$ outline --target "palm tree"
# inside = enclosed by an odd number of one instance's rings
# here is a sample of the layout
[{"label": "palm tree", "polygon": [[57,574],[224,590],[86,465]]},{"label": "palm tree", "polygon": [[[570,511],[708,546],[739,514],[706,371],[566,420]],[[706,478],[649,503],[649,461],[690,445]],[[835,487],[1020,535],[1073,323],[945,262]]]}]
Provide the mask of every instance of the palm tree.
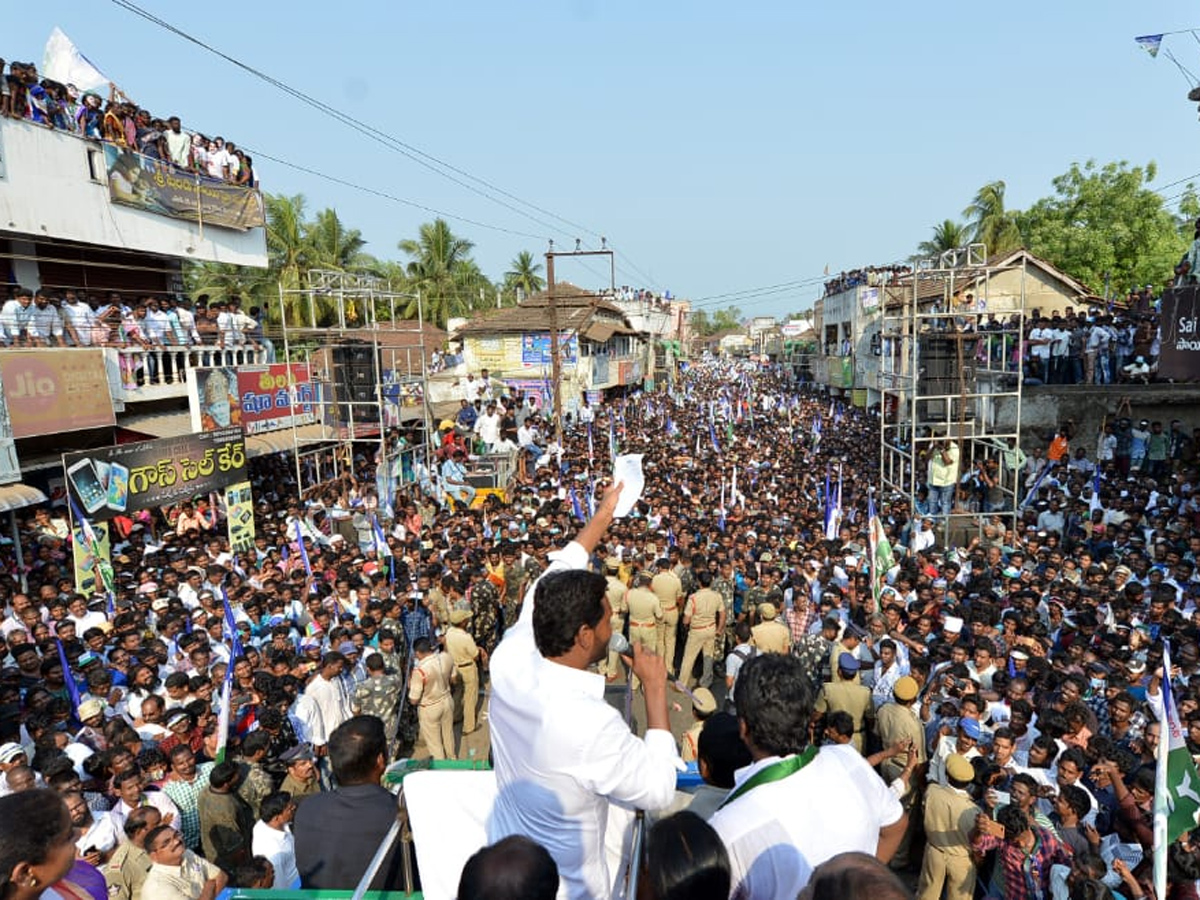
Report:
[{"label": "palm tree", "polygon": [[923,257],[939,257],[946,251],[965,246],[968,241],[968,229],[963,224],[950,219],[946,219],[941,223],[934,226],[932,239],[921,242],[918,247],[918,254]]},{"label": "palm tree", "polygon": [[1004,180],[997,180],[982,186],[963,213],[971,228],[971,240],[976,243],[983,243],[991,256],[1002,254],[1023,246],[1015,213],[1008,211],[1005,206],[1005,194],[1006,186]]},{"label": "palm tree", "polygon": [[543,289],[546,283],[539,273],[543,267],[541,263],[535,263],[533,253],[522,249],[510,264],[510,270],[505,273],[505,288],[515,292],[519,288],[527,297]]},{"label": "palm tree", "polygon": [[[433,222],[420,225],[418,240],[406,239],[399,242],[398,248],[410,257],[406,270],[411,288],[421,293],[426,320],[444,328],[449,318],[470,312],[475,302],[471,287],[478,269],[469,255],[474,246],[470,240],[455,236],[444,219],[438,218]],[[416,314],[416,300],[409,303],[406,315],[412,319]]]},{"label": "palm tree", "polygon": [[340,270],[363,269],[368,267],[368,260],[362,250],[366,243],[358,229],[347,229],[331,207],[318,212],[314,221],[305,224],[303,231],[312,253],[312,260],[315,265]]}]

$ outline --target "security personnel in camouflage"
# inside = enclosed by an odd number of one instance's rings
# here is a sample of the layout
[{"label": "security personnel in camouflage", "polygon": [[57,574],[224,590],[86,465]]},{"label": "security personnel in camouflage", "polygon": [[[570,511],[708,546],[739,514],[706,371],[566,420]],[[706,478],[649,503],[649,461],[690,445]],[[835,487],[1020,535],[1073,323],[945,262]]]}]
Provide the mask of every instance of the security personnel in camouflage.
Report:
[{"label": "security personnel in camouflage", "polygon": [[758,576],[755,568],[752,564],[747,566],[743,575],[746,586],[743,601],[743,614],[753,625],[760,620],[759,611],[763,603],[767,603],[767,591],[758,584]]},{"label": "security personnel in camouflage", "polygon": [[735,585],[732,576],[732,567],[727,563],[723,563],[720,568],[720,574],[712,579],[711,588],[721,595],[725,608],[725,620],[724,636],[721,642],[726,647],[718,646],[717,653],[718,663],[722,662],[727,652],[735,645],[732,626],[735,621],[734,612]]},{"label": "security personnel in camouflage", "polygon": [[[497,635],[498,611],[500,607],[500,594],[498,588],[480,571],[474,574],[470,595],[470,606],[472,614],[468,630],[478,646],[490,655],[497,643]],[[503,610],[506,621],[508,617],[508,606]]]},{"label": "security personnel in camouflage", "polygon": [[368,677],[356,686],[350,705],[356,715],[374,715],[383,722],[389,750],[389,761],[396,758],[399,747],[397,737],[400,713],[400,704],[404,683],[403,673],[387,674],[384,657],[376,651],[368,654],[364,664]]}]

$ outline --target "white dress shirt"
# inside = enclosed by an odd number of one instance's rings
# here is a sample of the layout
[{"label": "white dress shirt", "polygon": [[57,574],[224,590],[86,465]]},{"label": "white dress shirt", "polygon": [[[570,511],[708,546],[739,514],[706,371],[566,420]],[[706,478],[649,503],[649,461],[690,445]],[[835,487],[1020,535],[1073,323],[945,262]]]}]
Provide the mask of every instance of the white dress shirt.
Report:
[{"label": "white dress shirt", "polygon": [[[842,852],[857,851],[875,855],[881,828],[898,822],[904,813],[900,801],[852,745],[829,745],[821,748],[813,760],[797,772],[780,780],[753,788],[713,814],[709,820],[728,850],[732,870],[733,898],[737,900],[794,900],[819,864]],[[735,772],[735,790],[756,773],[781,758],[772,755]]]},{"label": "white dress shirt", "polygon": [[266,857],[272,864],[274,871],[273,889],[289,889],[299,885],[300,877],[297,869],[293,834],[287,824],[282,830],[274,828],[260,819],[254,825],[252,835],[252,855]]},{"label": "white dress shirt", "polygon": [[[605,841],[611,803],[653,811],[664,809],[673,801],[678,758],[672,733],[652,728],[643,739],[633,735],[617,710],[604,700],[604,676],[547,661],[536,648],[532,624],[534,586],[527,593],[518,623],[506,633],[492,658],[491,736],[498,795],[489,825],[489,840],[493,842],[511,834],[522,834],[545,846],[557,864],[561,878],[558,896],[581,900],[610,897],[617,872],[610,868]],[[575,542],[552,554],[546,573],[587,567],[588,553]]]},{"label": "white dress shirt", "polygon": [[341,680],[328,681],[319,673],[305,688],[304,694],[311,698],[319,712],[326,738],[341,724],[353,715],[347,694]]}]

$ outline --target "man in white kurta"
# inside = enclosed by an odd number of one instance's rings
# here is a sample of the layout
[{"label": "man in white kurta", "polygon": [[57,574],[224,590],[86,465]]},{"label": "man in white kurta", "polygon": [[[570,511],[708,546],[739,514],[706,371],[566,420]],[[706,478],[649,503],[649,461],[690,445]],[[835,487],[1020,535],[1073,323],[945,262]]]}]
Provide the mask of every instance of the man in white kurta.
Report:
[{"label": "man in white kurta", "polygon": [[[491,735],[498,795],[489,825],[490,842],[512,834],[522,834],[546,847],[560,869],[560,897],[576,900],[607,900],[618,875],[607,854],[605,840],[611,804],[654,811],[668,807],[674,796],[678,758],[666,708],[666,668],[660,657],[638,646],[632,666],[643,682],[647,707],[646,737],[638,738],[604,697],[605,679],[588,666],[606,656],[611,627],[604,577],[584,572],[590,555],[611,520],[617,492],[611,489],[576,541],[551,556],[551,565],[527,593],[518,623],[507,632],[492,658]],[[604,608],[594,625],[584,624],[576,631],[572,650],[546,658],[537,645],[548,646],[541,633],[534,637],[535,602],[552,603],[561,598],[557,586],[570,570],[578,570],[580,580],[598,579],[598,600]]]}]

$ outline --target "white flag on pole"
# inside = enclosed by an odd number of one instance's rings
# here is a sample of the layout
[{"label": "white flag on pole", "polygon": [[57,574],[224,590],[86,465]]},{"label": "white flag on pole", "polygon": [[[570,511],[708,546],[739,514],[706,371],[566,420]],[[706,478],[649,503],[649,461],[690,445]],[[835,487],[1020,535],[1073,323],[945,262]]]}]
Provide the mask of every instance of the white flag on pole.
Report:
[{"label": "white flag on pole", "polygon": [[66,85],[73,84],[82,92],[104,87],[109,84],[109,79],[94,66],[86,57],[82,55],[67,35],[55,25],[46,43],[42,63],[42,76]]}]

